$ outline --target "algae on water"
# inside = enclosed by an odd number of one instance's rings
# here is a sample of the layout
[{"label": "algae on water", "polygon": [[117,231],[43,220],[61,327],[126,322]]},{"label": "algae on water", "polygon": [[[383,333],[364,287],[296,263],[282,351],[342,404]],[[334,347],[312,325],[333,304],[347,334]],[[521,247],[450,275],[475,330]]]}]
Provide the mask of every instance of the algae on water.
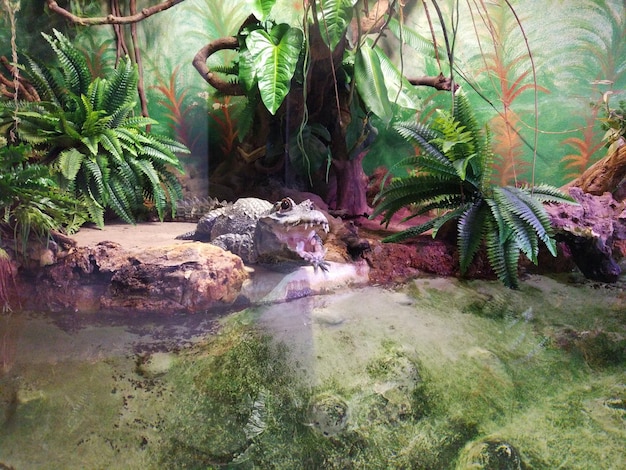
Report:
[{"label": "algae on water", "polygon": [[[24,363],[0,380],[13,404],[8,425],[0,428],[0,462],[20,468],[84,468],[142,468],[411,469],[626,468],[626,375],[624,352],[626,297],[620,285],[609,289],[589,283],[573,287],[562,280],[533,276],[526,280],[519,291],[511,291],[494,282],[421,279],[395,291],[370,287],[257,308],[225,316],[220,329],[194,344],[164,352],[133,353],[120,357],[93,357],[88,362],[60,361],[51,366]],[[46,366],[55,373],[44,380]]]}]

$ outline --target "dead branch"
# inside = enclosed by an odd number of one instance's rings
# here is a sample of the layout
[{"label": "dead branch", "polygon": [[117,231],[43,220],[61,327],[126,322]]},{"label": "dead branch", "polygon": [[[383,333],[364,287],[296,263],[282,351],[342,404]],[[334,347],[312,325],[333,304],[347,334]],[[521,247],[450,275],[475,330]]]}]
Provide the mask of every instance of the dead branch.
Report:
[{"label": "dead branch", "polygon": [[[410,78],[408,80],[412,85],[419,86],[428,86],[444,91],[452,91],[452,82],[450,78],[443,75],[442,73],[437,76],[426,76],[422,77]],[[454,86],[454,92],[458,89],[459,85],[455,83]]]},{"label": "dead branch", "polygon": [[213,54],[222,50],[236,50],[240,46],[236,37],[222,37],[211,42],[202,48],[195,56],[192,62],[193,65],[203,78],[212,86],[222,93],[233,96],[241,96],[245,94],[244,89],[237,83],[231,83],[221,79],[213,72],[209,68],[207,64],[208,58]]},{"label": "dead branch", "polygon": [[86,18],[78,16],[59,6],[55,0],[46,0],[47,6],[51,11],[60,15],[73,23],[86,26],[109,24],[130,24],[138,22],[155,14],[168,9],[184,1],[185,0],[167,0],[159,4],[143,9],[138,13],[127,16],[118,16],[111,14],[104,17],[100,17]]}]

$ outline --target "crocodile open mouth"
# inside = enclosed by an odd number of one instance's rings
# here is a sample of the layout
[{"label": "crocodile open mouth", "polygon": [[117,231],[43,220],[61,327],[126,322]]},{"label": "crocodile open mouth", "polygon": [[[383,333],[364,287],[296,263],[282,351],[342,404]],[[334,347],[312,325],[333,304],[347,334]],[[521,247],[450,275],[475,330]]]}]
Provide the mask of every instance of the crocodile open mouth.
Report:
[{"label": "crocodile open mouth", "polygon": [[[315,266],[321,265],[324,261],[327,251],[323,244],[322,239],[315,230],[307,227],[303,227],[296,226],[290,228],[285,231],[275,233],[278,240],[303,259]],[[325,226],[324,231],[328,230]]]}]

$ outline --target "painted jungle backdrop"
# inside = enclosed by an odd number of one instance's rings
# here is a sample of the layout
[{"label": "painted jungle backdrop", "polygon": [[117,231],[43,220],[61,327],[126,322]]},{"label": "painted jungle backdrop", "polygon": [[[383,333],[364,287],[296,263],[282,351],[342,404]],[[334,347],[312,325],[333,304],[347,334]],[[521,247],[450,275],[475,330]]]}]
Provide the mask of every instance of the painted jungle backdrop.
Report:
[{"label": "painted jungle backdrop", "polygon": [[[374,83],[382,77],[383,88],[374,89],[362,112],[352,111],[352,121],[360,120],[371,132],[358,134],[354,141],[367,138],[368,151],[361,163],[368,175],[381,165],[389,167],[401,157],[407,144],[390,132],[386,104],[391,102],[393,118],[430,120],[437,109],[451,106],[450,91],[393,80],[395,72],[407,77],[453,77],[453,86],[464,90],[480,121],[489,124],[494,154],[494,183],[507,184],[539,181],[559,186],[570,181],[606,153],[602,120],[607,103],[615,104],[626,97],[626,7],[623,0],[564,0],[452,1],[424,2],[411,0],[404,2],[385,2],[384,31],[373,27],[366,47],[379,51],[374,70],[359,56],[355,59],[354,70],[363,65]],[[307,32],[305,18],[325,11],[342,16],[348,7],[367,18],[382,2],[309,2],[302,0],[257,1],[231,0],[183,0],[136,23],[90,24],[79,19],[139,14],[159,2],[127,0],[100,2],[80,0],[49,2],[29,0],[2,0],[0,23],[0,53],[3,57],[4,86],[11,81],[10,62],[22,63],[26,54],[46,61],[56,57],[42,34],[62,33],[87,57],[92,76],[106,76],[126,54],[139,66],[139,85],[144,97],[137,105],[137,111],[158,121],[154,128],[186,145],[191,153],[180,157],[186,171],[184,188],[202,197],[210,189],[205,174],[216,173],[216,187],[244,173],[237,159],[267,170],[274,164],[267,154],[272,128],[266,130],[262,141],[250,137],[259,129],[252,118],[259,111],[250,106],[251,93],[225,93],[211,86],[192,63],[199,51],[212,42],[240,34],[251,14],[256,14],[257,28],[249,30],[249,36],[262,32],[268,37],[278,34],[272,26],[286,24]],[[282,144],[306,156],[292,165],[304,186],[315,183],[308,174],[315,171],[327,176],[333,148],[327,131],[314,125],[304,126],[300,116],[296,125],[279,128]],[[205,65],[213,73],[222,73],[225,83],[238,81],[231,67],[244,65],[243,48],[227,47],[205,56]],[[341,31],[344,51],[352,48],[370,32],[350,25],[348,16]],[[284,124],[291,114],[304,115],[297,105],[284,104],[279,112],[264,104]],[[321,87],[336,70],[331,67],[309,77],[310,82]],[[254,159],[256,147],[264,147],[266,161]],[[331,43],[335,16],[332,23],[323,38]],[[61,7],[71,18],[50,9],[51,2]],[[372,97],[386,93],[389,97],[381,104]],[[346,78],[339,86],[347,86],[352,82]],[[307,109],[307,117],[316,111]]]}]

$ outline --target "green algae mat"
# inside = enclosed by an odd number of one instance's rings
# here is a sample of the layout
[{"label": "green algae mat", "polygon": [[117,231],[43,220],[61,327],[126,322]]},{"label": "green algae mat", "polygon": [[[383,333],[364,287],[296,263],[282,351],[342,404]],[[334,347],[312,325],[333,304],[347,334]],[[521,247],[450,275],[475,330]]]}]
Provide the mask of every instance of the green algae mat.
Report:
[{"label": "green algae mat", "polygon": [[[40,334],[1,343],[5,350],[0,389],[0,462],[8,468],[249,469],[619,469],[626,468],[626,293],[625,284],[608,285],[530,275],[517,292],[491,282],[442,279],[420,279],[393,290],[369,287],[254,308],[222,317],[208,332],[186,341],[137,352],[138,337],[126,328],[84,328],[78,332],[40,329]],[[83,345],[63,354],[63,343],[84,333]],[[26,349],[39,339],[40,353],[28,356]]]}]

